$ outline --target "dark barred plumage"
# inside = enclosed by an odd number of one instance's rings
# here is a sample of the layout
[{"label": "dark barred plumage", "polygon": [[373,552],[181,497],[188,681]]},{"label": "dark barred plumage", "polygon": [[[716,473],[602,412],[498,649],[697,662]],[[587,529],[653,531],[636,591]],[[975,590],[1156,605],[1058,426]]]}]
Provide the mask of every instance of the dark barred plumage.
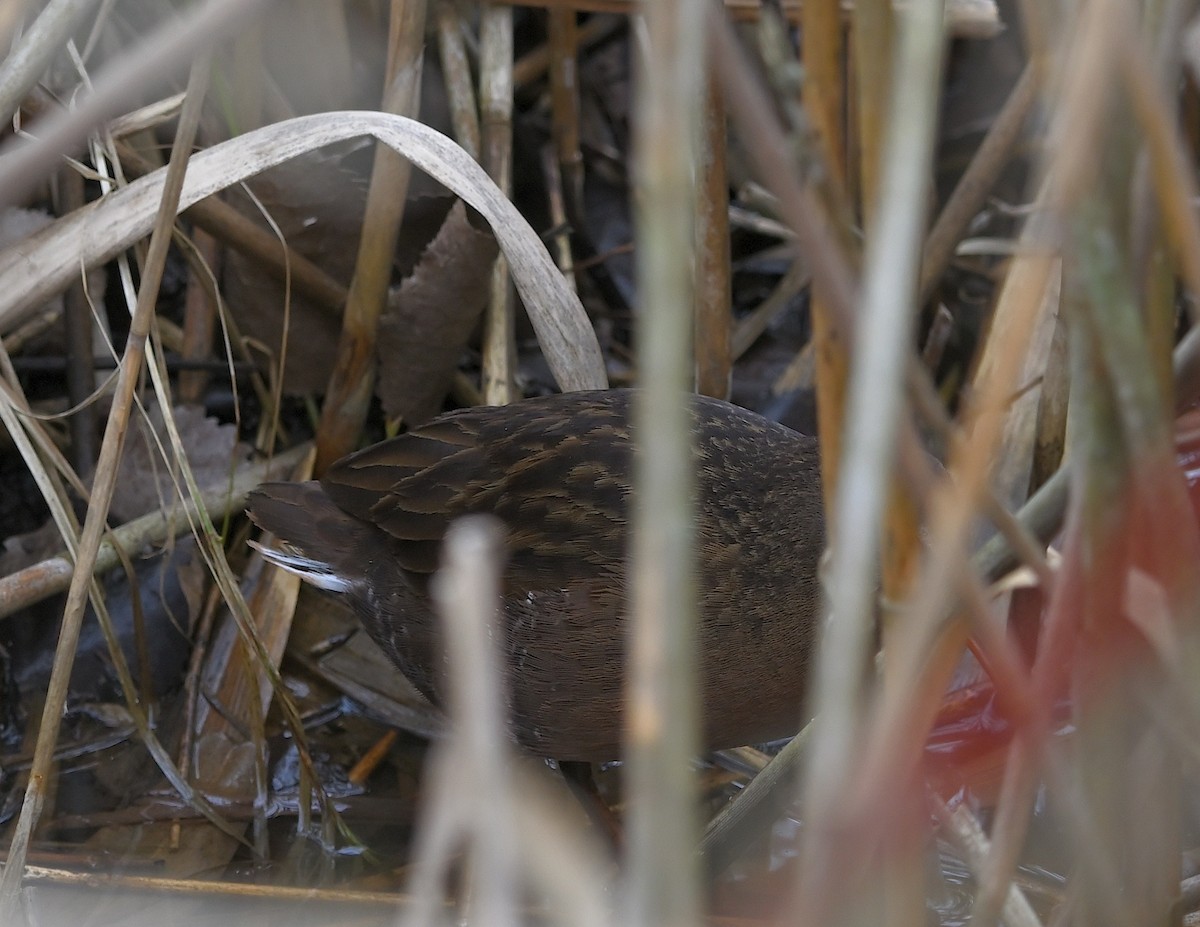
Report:
[{"label": "dark barred plumage", "polygon": [[[506,525],[508,559],[504,575],[505,643],[513,725],[517,740],[533,753],[565,760],[609,760],[619,756],[627,605],[627,518],[633,449],[629,421],[631,390],[576,393],[450,412],[411,432],[350,455],[332,466],[320,482],[263,484],[247,503],[254,520],[288,547],[272,558],[320,586],[347,594],[369,633],[418,687],[437,700],[443,656],[427,592],[428,579],[438,564],[440,542],[451,520],[466,513],[490,512]],[[701,599],[698,636],[705,743],[710,749],[755,743],[791,734],[801,725],[806,672],[816,634],[819,559],[825,539],[816,441],[728,403],[697,397],[693,401],[696,446],[697,540]]]}]

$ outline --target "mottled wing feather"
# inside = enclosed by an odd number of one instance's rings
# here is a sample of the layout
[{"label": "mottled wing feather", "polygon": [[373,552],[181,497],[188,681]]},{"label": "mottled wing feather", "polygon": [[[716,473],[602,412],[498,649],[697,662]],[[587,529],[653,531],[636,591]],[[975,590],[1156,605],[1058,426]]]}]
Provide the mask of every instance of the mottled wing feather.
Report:
[{"label": "mottled wing feather", "polygon": [[509,536],[509,580],[536,587],[578,574],[582,565],[623,560],[625,511],[630,455],[626,396],[582,393],[523,402],[503,409],[479,407],[448,414],[423,427],[343,459],[327,472],[321,483],[338,504],[397,539],[396,553],[403,570],[426,574],[437,568],[439,544],[451,520],[466,513],[490,512],[510,526],[523,526]]},{"label": "mottled wing feather", "polygon": [[[487,442],[491,464],[504,477],[486,499],[488,508],[510,527],[509,545],[511,577],[536,589],[547,589],[594,574],[598,565],[624,563],[626,543],[626,511],[632,453],[627,422],[628,393],[580,394],[521,404],[529,409],[501,435],[499,423],[481,428],[481,438]],[[566,399],[567,417],[559,411]]]},{"label": "mottled wing feather", "polygon": [[478,442],[477,417],[464,410],[442,417],[413,431],[357,452],[335,463],[321,479],[322,486],[338,505],[359,518],[372,523],[395,539],[393,551],[402,570],[421,577],[437,570],[441,541],[451,520],[461,513],[460,482],[487,469]]},{"label": "mottled wing feather", "polygon": [[409,477],[417,475],[461,451],[477,451],[479,442],[472,416],[462,414],[473,410],[463,410],[458,413],[451,413],[408,433],[361,450],[339,460],[326,472],[321,481],[327,492],[346,510],[359,517],[370,520],[370,509],[384,496]]}]

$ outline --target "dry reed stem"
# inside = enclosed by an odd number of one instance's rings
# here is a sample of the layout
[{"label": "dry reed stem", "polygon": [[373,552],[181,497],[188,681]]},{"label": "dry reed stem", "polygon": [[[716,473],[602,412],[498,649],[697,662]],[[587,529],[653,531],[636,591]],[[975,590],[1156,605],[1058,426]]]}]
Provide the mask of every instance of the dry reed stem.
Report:
[{"label": "dry reed stem", "polygon": [[[951,809],[938,795],[931,793],[927,797],[933,806],[943,829],[950,835],[963,853],[966,860],[978,877],[990,851],[990,844],[986,834],[979,822],[966,805],[960,804]],[[1004,902],[1003,913],[1004,923],[1010,927],[1040,927],[1041,922],[1030,905],[1028,900],[1016,885],[1010,885]]]},{"label": "dry reed stem", "polygon": [[[806,117],[812,122],[818,161],[839,187],[846,187],[846,138],[842,18],[837,0],[816,0],[804,7],[801,54],[804,65],[803,99]],[[836,523],[832,515],[842,453],[842,439],[849,365],[850,335],[840,322],[845,313],[818,278],[812,285],[810,308],[813,330],[812,349],[817,397],[818,430],[822,437],[821,472],[830,537],[837,533]],[[839,230],[843,248],[856,264],[861,257],[844,230]],[[773,22],[773,17],[761,17],[760,32]],[[803,132],[803,124],[794,119],[793,133]],[[776,36],[775,44],[782,45],[782,36]]]},{"label": "dry reed stem", "polygon": [[[378,322],[384,308],[412,169],[411,163],[385,144],[377,143],[356,261],[342,322],[342,332],[317,431],[317,454],[314,471],[319,477],[329,465],[355,448],[373,396],[376,379],[376,346]],[[390,8],[387,79],[381,105],[382,111],[415,118],[419,106],[427,0],[393,1]]]},{"label": "dry reed stem", "polygon": [[[201,750],[206,738],[212,743],[234,744],[241,740],[240,731],[249,731],[256,751],[257,794],[247,795],[245,782],[231,783],[232,794],[254,799],[256,829],[262,827],[262,813],[268,799],[262,778],[266,737],[261,725],[273,694],[265,668],[257,663],[251,650],[240,640],[236,626],[227,623],[210,646],[204,684],[206,697],[197,714],[193,730]],[[246,605],[255,623],[256,636],[274,668],[279,668],[290,632],[300,589],[300,577],[278,567],[261,572]],[[287,473],[289,480],[312,479],[313,454],[309,453]],[[223,783],[199,781],[201,788],[219,788]]]},{"label": "dry reed stem", "polygon": [[1030,485],[1030,491],[1040,488],[1056,471],[1064,460],[1069,402],[1069,369],[1067,353],[1067,322],[1061,313],[1050,343],[1050,354],[1041,386]]},{"label": "dry reed stem", "polygon": [[732,381],[732,282],[727,165],[726,116],[722,93],[710,76],[706,81],[704,112],[702,119],[703,136],[699,151],[702,174],[698,185],[695,320],[695,392],[728,400]]},{"label": "dry reed stem", "polygon": [[21,38],[20,42],[0,63],[0,121],[7,123],[11,121],[22,101],[42,76],[84,17],[95,4],[97,0],[49,0]]},{"label": "dry reed stem", "polygon": [[[217,276],[222,253],[215,238],[202,230],[193,231],[194,255],[203,268],[190,267],[184,313],[184,339],[180,353],[183,360],[206,360],[212,351],[217,319],[220,308],[216,290],[206,285]],[[178,394],[181,404],[203,404],[210,377],[208,371],[183,371],[179,377]]]},{"label": "dry reed stem", "polygon": [[[982,39],[994,37],[1004,28],[995,3],[990,0],[947,0],[947,29],[954,37]],[[539,6],[550,9],[563,8],[579,11],[606,13],[633,13],[637,0],[526,0],[521,6]],[[733,20],[746,21],[759,19],[764,5],[760,0],[722,0],[726,11]],[[803,0],[783,0],[777,5],[789,22],[798,25],[804,16]],[[852,12],[855,5],[851,0],[842,0],[841,7],[844,15]]]},{"label": "dry reed stem", "polygon": [[852,67],[853,81],[856,146],[859,156],[857,179],[860,212],[865,224],[871,221],[875,205],[879,200],[882,155],[886,122],[889,88],[892,72],[891,60],[894,37],[894,14],[889,0],[858,0],[851,16],[850,45],[853,54]]},{"label": "dry reed stem", "polygon": [[1097,91],[1085,63],[1103,61],[1104,49],[1095,32],[1101,28],[1094,15],[1088,18],[1092,30],[1080,30],[1075,43],[1089,58],[1078,62],[1079,70],[1069,70],[1058,128],[1059,145],[1053,149],[1054,157],[1036,207],[1022,234],[1022,244],[1002,290],[991,334],[977,372],[969,440],[957,442],[951,453],[951,469],[958,479],[942,493],[933,510],[932,551],[923,580],[911,608],[919,620],[902,642],[905,672],[879,700],[868,757],[858,781],[865,794],[880,787],[898,768],[912,768],[918,746],[931,718],[911,715],[906,707],[917,688],[938,689],[938,679],[929,677],[921,684],[923,658],[937,638],[953,587],[947,580],[960,566],[966,531],[987,478],[1008,399],[1017,386],[1015,372],[1023,356],[1032,316],[1039,305],[1054,259],[1043,250],[1054,238],[1054,220],[1085,188],[1091,173],[1088,166],[1099,115],[1092,103]]},{"label": "dry reed stem", "polygon": [[449,103],[455,141],[476,160],[480,159],[481,143],[478,110],[474,85],[463,32],[466,25],[461,15],[450,0],[436,0],[436,23],[439,53]]},{"label": "dry reed stem", "polygon": [[451,674],[448,711],[457,728],[450,744],[465,790],[457,797],[468,804],[467,818],[473,822],[472,836],[470,916],[483,923],[505,927],[517,924],[518,870],[511,748],[504,708],[509,703],[504,694],[499,633],[501,582],[503,566],[503,529],[499,522],[485,515],[462,518],[448,529],[444,549],[445,565],[436,577],[432,594],[448,630],[445,637]]},{"label": "dry reed stem", "polygon": [[[1080,270],[1081,312],[1073,329],[1076,356],[1074,389],[1087,423],[1079,441],[1078,516],[1085,523],[1086,543],[1072,553],[1084,559],[1087,598],[1072,677],[1075,717],[1079,725],[1077,779],[1086,822],[1100,835],[1093,856],[1081,859],[1083,918],[1145,923],[1165,916],[1177,896],[1181,809],[1179,759],[1168,732],[1152,724],[1154,702],[1188,707],[1195,723],[1196,620],[1200,615],[1200,586],[1195,567],[1200,560],[1200,537],[1177,461],[1170,401],[1161,374],[1164,346],[1133,307],[1162,311],[1160,286],[1146,288],[1144,260],[1151,236],[1145,213],[1133,215],[1132,247],[1117,250],[1112,243],[1129,234],[1128,192],[1146,191],[1133,158],[1140,142],[1129,132],[1109,135],[1101,178],[1075,215],[1071,245]],[[1128,9],[1105,9],[1117,32],[1114,41],[1127,47],[1136,25]],[[1112,643],[1134,629],[1138,637],[1113,661]],[[1119,899],[1119,908],[1105,908],[1097,896],[1107,890]],[[1173,81],[1169,57],[1159,68],[1159,79]],[[1124,846],[1137,846],[1137,852],[1127,857]],[[1140,25],[1154,27],[1149,13]],[[1157,295],[1160,305],[1146,307]]]},{"label": "dry reed stem", "polygon": [[32,4],[32,0],[13,0],[15,1],[0,8],[0,47],[7,47],[11,45],[12,34],[26,13],[26,8]]},{"label": "dry reed stem", "polygon": [[[489,175],[506,196],[511,192],[512,154],[513,68],[513,32],[512,9],[489,2],[481,12],[481,36],[480,87],[482,162]],[[488,306],[484,317],[482,391],[486,402],[495,405],[508,403],[517,398],[515,374],[516,359],[514,310],[507,257],[503,252],[497,256],[492,271]]]},{"label": "dry reed stem", "polygon": [[129,340],[101,449],[93,490],[76,557],[77,567],[71,581],[29,779],[0,886],[0,921],[11,922],[17,918],[21,880],[32,834],[43,805],[84,611],[92,579],[92,570],[104,530],[135,389],[145,351],[145,343],[150,327],[188,160],[199,119],[201,103],[210,72],[206,56],[193,65],[189,83],[189,96],[182,114],[142,278],[142,286],[130,330]]},{"label": "dry reed stem", "polygon": [[[889,0],[857,0],[851,19],[851,49],[853,53],[853,86],[860,159],[857,176],[860,199],[857,205],[868,240],[874,233],[884,174],[883,163],[895,39],[894,12]],[[919,494],[910,492],[901,473],[894,473],[889,481],[880,555],[880,585],[884,603],[899,602],[909,593],[921,552]],[[890,847],[885,873],[888,920],[898,923],[914,922],[920,916],[921,900],[913,895],[912,886],[919,885],[919,827],[897,833],[897,844]],[[881,614],[884,674],[891,672],[891,640],[896,634],[904,634],[903,623],[892,619],[891,611],[885,608]],[[918,293],[915,304],[918,312],[924,302]],[[909,360],[910,379],[916,364]],[[844,376],[840,387],[844,394],[846,386]],[[910,439],[902,437],[902,442],[915,445]],[[910,426],[902,424],[905,433]]]},{"label": "dry reed stem", "polygon": [[839,891],[839,872],[830,871],[831,861],[838,858],[845,786],[853,777],[859,751],[855,739],[863,732],[867,702],[863,668],[868,665],[873,625],[873,597],[887,492],[903,411],[902,398],[915,293],[919,243],[925,212],[925,167],[931,158],[942,45],[942,4],[937,0],[912,4],[901,22],[881,202],[867,245],[862,310],[853,356],[842,460],[833,519],[828,607],[834,619],[827,624],[816,669],[813,707],[817,716],[805,800],[808,826],[800,849],[805,887],[799,915],[822,919]]},{"label": "dry reed stem", "polygon": [[[96,574],[106,572],[120,563],[116,545],[132,550],[159,544],[190,529],[196,508],[195,502],[189,499],[162,510],[149,513],[112,530],[112,539],[102,541],[93,569]],[[0,620],[67,589],[74,570],[70,556],[59,554],[0,579]],[[241,468],[230,483],[208,488],[201,500],[212,521],[220,521],[239,512],[249,491],[263,481],[282,477],[309,448],[302,445],[277,455],[268,462]]]},{"label": "dry reed stem", "polygon": [[[1096,258],[1109,245],[1106,239],[1104,245],[1091,244],[1093,259],[1080,267],[1081,284],[1089,291],[1094,311],[1105,305],[1108,319],[1096,327],[1098,344],[1108,355],[1104,360],[1110,376],[1123,377],[1119,389],[1112,383],[1108,388],[1116,399],[1111,409],[1120,409],[1126,430],[1125,436],[1142,468],[1173,470],[1173,451],[1164,435],[1167,430],[1150,410],[1163,414],[1163,398],[1156,395],[1156,379],[1143,361],[1150,358],[1148,347],[1143,344],[1140,359],[1135,347],[1139,342],[1135,329],[1109,305],[1114,299],[1119,302],[1120,312],[1127,312],[1135,304],[1130,280],[1094,279],[1102,269],[1111,276],[1113,267],[1101,268]],[[976,915],[986,918],[996,909],[999,895],[1015,862],[1017,851],[1022,841],[1033,793],[1035,764],[1046,732],[1044,722],[1022,733],[1012,749],[996,825],[995,849],[976,906]],[[1073,103],[1080,111],[1066,114],[1078,126],[1089,118],[1098,119],[1101,108],[1092,100],[1085,99],[1085,92],[1095,98],[1098,92],[1095,81],[1110,58],[1109,51],[1114,46],[1130,46],[1131,25],[1098,3],[1094,10],[1088,9],[1078,43],[1077,82],[1068,75],[1064,92],[1064,108]],[[1084,599],[1094,580],[1083,582],[1073,561],[1069,584],[1064,580],[1050,608],[1050,624],[1038,659],[1036,689],[1043,700],[1052,698],[1056,690],[1049,684],[1062,673],[1054,661],[1060,656],[1053,643],[1075,633],[1067,618],[1068,613],[1078,623],[1077,599]],[[1079,544],[1086,544],[1094,557],[1096,545],[1105,546],[1104,532],[1113,529],[1093,520],[1091,526],[1083,526],[1083,518],[1078,518],[1067,550],[1074,550],[1073,559],[1082,549]],[[1171,548],[1159,562],[1167,564],[1182,556],[1186,562],[1195,563],[1196,545],[1194,527],[1189,531],[1172,531]],[[1086,470],[1112,483],[1122,465],[1120,452],[1113,456],[1110,445],[1105,445]],[[1093,446],[1108,426],[1103,421],[1103,411],[1097,411],[1083,431],[1085,446]],[[1151,472],[1154,492],[1161,495],[1177,488],[1178,477],[1163,479]],[[1170,501],[1159,499],[1152,509],[1165,515],[1178,512],[1187,504],[1176,498]],[[1110,843],[1103,836],[1099,843],[1081,842],[1078,847],[1089,857]],[[1083,725],[1093,730],[1098,719],[1094,709],[1077,706],[1084,714]],[[1151,149],[1157,144],[1161,150],[1156,157],[1161,169],[1169,158],[1164,149],[1160,131],[1159,141],[1151,140]],[[1096,756],[1086,752],[1080,757],[1081,770],[1094,769]],[[1076,218],[1077,227],[1089,237],[1096,222]],[[1109,582],[1124,575],[1124,568],[1118,564],[1107,570]],[[1111,484],[1108,491],[1102,491],[1101,508],[1108,508],[1112,500]],[[1147,87],[1143,86],[1141,93],[1135,90],[1133,97],[1145,108]],[[1082,184],[1066,165],[1060,165],[1065,175],[1075,181],[1074,190]],[[1101,787],[1121,791],[1114,778]],[[1176,544],[1186,542],[1183,556],[1175,551]],[[1081,398],[1085,403],[1095,390],[1088,390]],[[1082,147],[1088,143],[1064,133]],[[1110,911],[1120,911],[1122,903],[1114,898],[1117,905]],[[1101,399],[1091,398],[1094,410]],[[1085,341],[1077,338],[1077,347],[1084,347]],[[1194,591],[1184,601],[1194,601]],[[1084,868],[1095,871],[1094,863]],[[1116,353],[1119,339],[1122,353]],[[1086,529],[1086,540],[1079,536]],[[1161,796],[1165,800],[1170,787]],[[1181,345],[1176,358],[1185,348]]]},{"label": "dry reed stem", "polygon": [[62,155],[71,153],[95,128],[124,108],[158,78],[179,68],[181,62],[190,61],[195,49],[224,35],[256,15],[267,0],[208,0],[185,15],[168,21],[145,38],[141,44],[123,54],[96,79],[92,92],[73,109],[50,117],[38,126],[38,136],[33,142],[14,137],[0,147],[0,205],[7,205],[19,199],[32,185],[52,172]]},{"label": "dry reed stem", "polygon": [[578,51],[580,39],[576,12],[563,9],[550,9],[548,15],[549,77],[552,113],[552,139],[558,162],[567,214],[573,223],[583,222],[584,163],[581,146]]},{"label": "dry reed stem", "polygon": [[755,308],[735,322],[731,336],[731,353],[733,361],[741,358],[765,331],[770,324],[809,283],[811,278],[804,261],[797,257],[771,293]]},{"label": "dry reed stem", "polygon": [[693,321],[696,178],[700,175],[698,148],[703,107],[706,5],[684,0],[648,0],[642,5],[649,44],[640,62],[635,131],[637,271],[641,310],[636,348],[642,385],[633,407],[633,431],[639,450],[634,462],[630,584],[632,612],[629,663],[626,674],[625,785],[629,815],[626,867],[627,919],[633,925],[679,927],[696,923],[700,912],[698,861],[694,854],[698,832],[695,785],[690,763],[699,743],[695,645],[696,593],[692,488],[694,476],[690,412],[684,399],[695,375],[690,340]]},{"label": "dry reed stem", "polygon": [[[1057,262],[1050,274],[1048,284],[1031,323],[1029,342],[1018,376],[1018,388],[1024,390],[1009,406],[1003,428],[998,457],[993,463],[991,486],[1001,505],[1013,510],[1018,509],[1028,496],[1036,435],[1037,416],[1041,397],[1041,387],[1025,389],[1026,384],[1036,384],[1043,379],[1051,356],[1050,346],[1060,315],[1060,290],[1061,262]],[[1002,319],[999,324],[1008,324]]]},{"label": "dry reed stem", "polygon": [[[1062,141],[1048,170],[1038,208],[1028,222],[1022,239],[1032,242],[1050,237],[1046,226],[1078,199],[1093,171],[1085,167],[1097,134],[1100,112],[1094,101],[1103,88],[1096,85],[1097,75],[1104,74],[1112,43],[1116,40],[1113,23],[1104,20],[1097,5],[1086,12],[1069,48],[1073,67],[1066,70],[1061,96],[1058,136]],[[1017,735],[1009,755],[993,837],[993,847],[976,902],[976,913],[983,917],[998,909],[1015,863],[1027,824],[1036,781],[1036,759],[1046,732],[1047,722],[1037,714]],[[1003,366],[1012,369],[1019,360],[1018,346],[1028,328],[1028,316],[1037,301],[1024,297],[1025,312],[1003,313],[1005,297],[1023,264],[1017,264],[1011,270],[996,314],[1003,327],[989,340],[988,351],[980,365],[979,378],[989,375],[994,382]],[[1055,646],[1068,632],[1063,630],[1050,634],[1040,647],[1034,682],[1035,703],[1048,704],[1053,691],[1048,661],[1056,658],[1065,644]],[[1051,603],[1051,616],[1064,608],[1054,603],[1069,603],[1081,593],[1073,572],[1060,578]],[[977,458],[973,468],[982,476],[986,460]],[[1036,272],[1039,263],[1052,266],[1032,255],[1030,268]],[[1052,628],[1065,629],[1065,621],[1052,621]]]},{"label": "dry reed stem", "polygon": [[843,32],[838,0],[811,0],[803,9],[800,53],[804,66],[805,77],[803,87],[805,114],[810,118],[823,155],[823,160],[839,183],[845,183],[844,73]]},{"label": "dry reed stem", "polygon": [[[85,275],[81,274],[79,279],[68,288],[63,297],[67,366],[66,377],[69,406],[77,411],[69,417],[70,449],[74,470],[85,479],[90,476],[96,452],[96,409],[87,401],[98,385],[95,367],[94,333],[97,323],[93,318],[86,291]],[[70,166],[65,166],[59,173],[60,213],[73,211],[85,205],[84,179]]]},{"label": "dry reed stem", "polygon": [[[107,891],[119,891],[161,902],[165,899],[199,897],[216,902],[243,898],[299,902],[305,905],[330,905],[330,917],[339,920],[345,916],[344,911],[356,904],[371,908],[395,908],[398,897],[393,893],[331,889],[308,886],[291,887],[254,884],[244,882],[179,879],[130,875],[109,875],[38,866],[28,866],[24,880],[31,885],[69,887],[94,896]],[[239,917],[262,916],[262,907],[243,909]],[[156,922],[160,923],[164,913],[154,904]],[[182,908],[183,913],[194,913],[194,909]]]},{"label": "dry reed stem", "polygon": [[559,230],[554,235],[554,252],[565,283],[576,291],[575,275],[575,263],[571,246],[567,213],[562,191],[562,183],[557,156],[551,143],[546,143],[541,150],[541,161],[543,174],[545,178],[551,227]]},{"label": "dry reed stem", "polygon": [[1152,74],[1142,46],[1136,34],[1121,33],[1117,46],[1117,61],[1122,78],[1132,98],[1133,110],[1147,141],[1155,201],[1162,214],[1167,243],[1179,267],[1181,275],[1193,298],[1186,302],[1193,325],[1198,321],[1196,300],[1200,298],[1200,221],[1193,206],[1200,198],[1200,193],[1178,128],[1170,115],[1172,111],[1160,84]]},{"label": "dry reed stem", "polygon": [[1027,118],[1037,99],[1036,65],[1028,63],[1023,72],[956,185],[926,237],[919,281],[918,301],[922,303],[929,299],[946,269],[963,234],[984,203],[989,192],[1013,153]]},{"label": "dry reed stem", "polygon": [[750,846],[762,836],[793,799],[796,781],[801,771],[809,745],[811,729],[810,724],[788,743],[707,826],[699,847],[699,853],[704,863],[706,873],[711,879],[719,876]]},{"label": "dry reed stem", "polygon": [[[551,66],[551,49],[548,44],[542,44],[531,50],[514,62],[513,79],[515,88],[524,88],[541,78]],[[576,31],[576,52],[584,50],[609,38],[625,26],[626,18],[621,16],[595,15]]]},{"label": "dry reed stem", "polygon": [[755,140],[747,148],[747,154],[756,174],[778,199],[779,215],[795,233],[799,249],[810,263],[815,285],[821,287],[839,319],[851,317],[857,302],[857,284],[850,260],[843,248],[839,227],[816,192],[797,175],[794,157],[756,73],[751,67],[730,26],[718,13],[710,12],[707,29],[710,56],[725,95],[727,109],[742,138]]}]

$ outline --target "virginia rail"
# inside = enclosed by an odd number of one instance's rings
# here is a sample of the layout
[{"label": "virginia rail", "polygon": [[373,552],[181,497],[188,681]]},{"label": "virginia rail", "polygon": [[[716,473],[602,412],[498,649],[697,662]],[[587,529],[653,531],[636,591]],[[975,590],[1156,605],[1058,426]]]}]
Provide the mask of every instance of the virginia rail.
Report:
[{"label": "virginia rail", "polygon": [[[320,587],[346,594],[367,630],[411,681],[437,702],[443,656],[427,591],[445,531],[452,518],[469,513],[492,513],[506,525],[508,558],[504,578],[505,657],[514,737],[533,754],[564,760],[603,761],[620,756],[627,603],[627,521],[634,442],[630,429],[631,390],[580,392],[447,413],[416,429],[345,457],[317,482],[263,484],[248,498],[251,517],[286,546],[268,556]],[[816,440],[727,403],[695,396],[692,403],[696,456],[696,528],[700,590],[698,635],[704,743],[711,749],[761,742],[793,734],[801,724],[806,672],[817,631],[818,563],[825,539]]]}]

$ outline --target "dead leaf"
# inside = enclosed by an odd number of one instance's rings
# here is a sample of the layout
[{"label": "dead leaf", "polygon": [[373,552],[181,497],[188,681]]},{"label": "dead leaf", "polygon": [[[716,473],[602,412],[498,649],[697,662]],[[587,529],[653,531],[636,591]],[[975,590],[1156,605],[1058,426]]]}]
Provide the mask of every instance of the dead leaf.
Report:
[{"label": "dead leaf", "polygon": [[[146,429],[144,419],[131,419],[131,431],[128,437],[110,510],[115,521],[124,522],[161,508],[176,498],[168,467]],[[212,486],[227,478],[236,460],[247,456],[247,449],[238,445],[236,426],[219,424],[216,419],[206,418],[202,409],[182,405],[174,410],[173,415],[191,466],[200,487]],[[153,428],[169,451],[169,444],[160,411],[156,408],[149,413]]]},{"label": "dead leaf", "polygon": [[411,276],[392,294],[378,334],[379,368],[378,392],[388,417],[401,417],[410,425],[421,424],[440,412],[458,361],[486,301],[491,267],[499,249],[492,235],[472,226],[461,201],[450,210],[439,232],[420,259]]}]

